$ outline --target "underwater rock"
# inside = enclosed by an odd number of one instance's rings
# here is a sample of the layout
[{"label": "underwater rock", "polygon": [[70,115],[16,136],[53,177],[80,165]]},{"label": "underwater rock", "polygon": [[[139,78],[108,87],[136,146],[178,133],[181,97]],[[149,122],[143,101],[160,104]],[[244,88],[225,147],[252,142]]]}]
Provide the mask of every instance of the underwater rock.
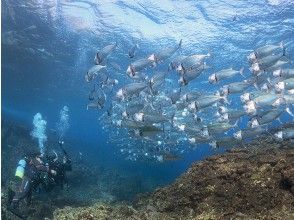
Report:
[{"label": "underwater rock", "polygon": [[[289,142],[282,142],[283,148],[276,148],[277,143],[272,149],[269,142],[263,149],[256,150],[255,147],[245,149],[231,149],[226,154],[210,157],[203,161],[196,162],[181,176],[171,185],[161,188],[150,194],[139,197],[133,204],[134,209],[126,205],[108,205],[108,211],[101,211],[101,207],[97,206],[86,207],[82,213],[91,213],[82,219],[100,219],[294,219],[294,196],[293,192],[294,174],[294,151],[293,144]],[[79,219],[75,213],[79,213],[80,208],[73,208],[69,209],[59,209],[54,212],[54,219]]]},{"label": "underwater rock", "polygon": [[285,189],[289,189],[292,193],[294,197],[294,167],[292,166],[293,167],[289,167],[289,169],[287,169],[283,171],[282,170],[281,177],[282,175],[281,179],[281,183],[282,185]]}]

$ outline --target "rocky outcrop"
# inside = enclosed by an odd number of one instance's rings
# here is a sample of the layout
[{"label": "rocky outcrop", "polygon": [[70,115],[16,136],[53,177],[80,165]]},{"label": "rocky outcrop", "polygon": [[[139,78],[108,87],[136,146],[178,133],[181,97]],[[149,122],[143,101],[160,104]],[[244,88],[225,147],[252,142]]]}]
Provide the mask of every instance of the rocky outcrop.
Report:
[{"label": "rocky outcrop", "polygon": [[[188,171],[180,177],[172,184],[166,187],[158,189],[150,195],[141,197],[134,203],[133,208],[126,206],[106,206],[102,215],[101,206],[79,209],[68,208],[63,210],[56,210],[54,214],[55,219],[294,219],[294,198],[293,194],[294,166],[294,149],[291,143],[283,144],[284,148],[260,150],[246,150],[240,149],[232,150],[222,155],[214,156],[200,162],[194,163]],[[82,215],[77,213],[87,213]]]}]

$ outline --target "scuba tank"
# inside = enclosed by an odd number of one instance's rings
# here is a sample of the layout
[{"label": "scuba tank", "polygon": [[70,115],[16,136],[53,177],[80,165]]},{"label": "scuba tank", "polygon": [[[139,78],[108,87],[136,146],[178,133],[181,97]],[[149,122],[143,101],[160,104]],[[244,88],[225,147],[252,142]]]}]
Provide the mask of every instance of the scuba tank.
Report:
[{"label": "scuba tank", "polygon": [[22,179],[24,175],[27,162],[25,161],[27,160],[21,159],[18,163],[18,165],[16,169],[15,176],[20,177]]}]

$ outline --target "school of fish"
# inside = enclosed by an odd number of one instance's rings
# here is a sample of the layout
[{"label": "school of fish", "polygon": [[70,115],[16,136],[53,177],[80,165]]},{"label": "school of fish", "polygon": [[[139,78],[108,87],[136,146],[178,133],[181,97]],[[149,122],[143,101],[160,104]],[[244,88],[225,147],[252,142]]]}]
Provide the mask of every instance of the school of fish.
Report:
[{"label": "school of fish", "polygon": [[[149,160],[162,161],[179,158],[183,152],[203,144],[209,144],[212,148],[241,146],[245,141],[249,141],[261,135],[269,135],[277,140],[294,139],[294,127],[292,110],[294,105],[294,68],[284,68],[290,63],[284,43],[261,46],[248,55],[249,72],[245,67],[219,69],[213,72],[207,64],[213,58],[212,53],[184,55],[180,53],[182,46],[182,39],[174,45],[169,47],[164,47],[159,51],[142,58],[137,58],[136,54],[140,48],[136,43],[127,53],[130,63],[125,72],[119,64],[110,61],[112,56],[114,56],[118,46],[117,42],[106,46],[96,53],[93,66],[85,73],[85,81],[90,84],[93,89],[89,92],[89,103],[86,109],[104,109],[104,114],[99,119],[103,126],[108,131],[110,142],[118,144],[120,153],[130,160]],[[200,75],[208,76],[205,83],[216,86],[215,92],[203,91],[203,85],[196,87],[202,83],[197,81]],[[114,70],[122,75],[124,84],[120,84],[110,69]],[[282,115],[291,119],[283,122],[280,119]],[[248,121],[247,127],[241,125],[244,120]],[[157,71],[159,66],[167,70],[163,71]],[[235,105],[236,101],[242,104]]]}]

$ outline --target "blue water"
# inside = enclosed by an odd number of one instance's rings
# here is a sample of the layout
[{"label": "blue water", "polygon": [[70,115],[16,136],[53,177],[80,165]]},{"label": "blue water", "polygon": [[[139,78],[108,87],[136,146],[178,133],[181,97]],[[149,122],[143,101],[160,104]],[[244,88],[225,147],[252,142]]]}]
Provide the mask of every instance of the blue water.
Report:
[{"label": "blue water", "polygon": [[[109,143],[109,134],[98,121],[103,111],[87,111],[86,107],[89,89],[93,88],[84,81],[85,72],[93,65],[94,54],[104,46],[117,41],[119,45],[117,51],[110,56],[109,60],[118,63],[122,68],[121,74],[125,74],[126,69],[130,62],[126,54],[135,42],[140,46],[135,58],[144,57],[165,47],[174,45],[183,38],[183,46],[180,53],[189,55],[195,53],[201,54],[212,53],[212,58],[207,62],[212,68],[198,78],[196,83],[189,86],[205,91],[215,91],[220,87],[207,84],[208,76],[214,71],[231,67],[238,69],[245,66],[245,75],[250,75],[248,63],[246,57],[253,49],[268,44],[276,44],[283,41],[287,49],[287,56],[293,60],[294,50],[294,2],[289,0],[250,1],[167,1],[94,1],[32,0],[28,1],[14,0],[2,0],[2,117],[20,122],[33,129],[32,121],[35,114],[39,111],[47,122],[47,130],[56,129],[55,125],[59,118],[59,112],[65,104],[70,108],[70,127],[66,134],[65,139],[77,150],[82,152],[91,161],[123,171],[127,170],[146,178],[155,179],[160,185],[171,181],[185,170],[191,162],[202,159],[213,152],[205,145],[183,155],[183,160],[174,162],[156,163],[146,161],[140,162],[126,161],[119,153],[119,148],[114,144]],[[233,101],[232,107],[240,107],[236,96]],[[294,120],[288,116],[282,115],[283,121]],[[163,64],[157,68],[164,68]]]}]

